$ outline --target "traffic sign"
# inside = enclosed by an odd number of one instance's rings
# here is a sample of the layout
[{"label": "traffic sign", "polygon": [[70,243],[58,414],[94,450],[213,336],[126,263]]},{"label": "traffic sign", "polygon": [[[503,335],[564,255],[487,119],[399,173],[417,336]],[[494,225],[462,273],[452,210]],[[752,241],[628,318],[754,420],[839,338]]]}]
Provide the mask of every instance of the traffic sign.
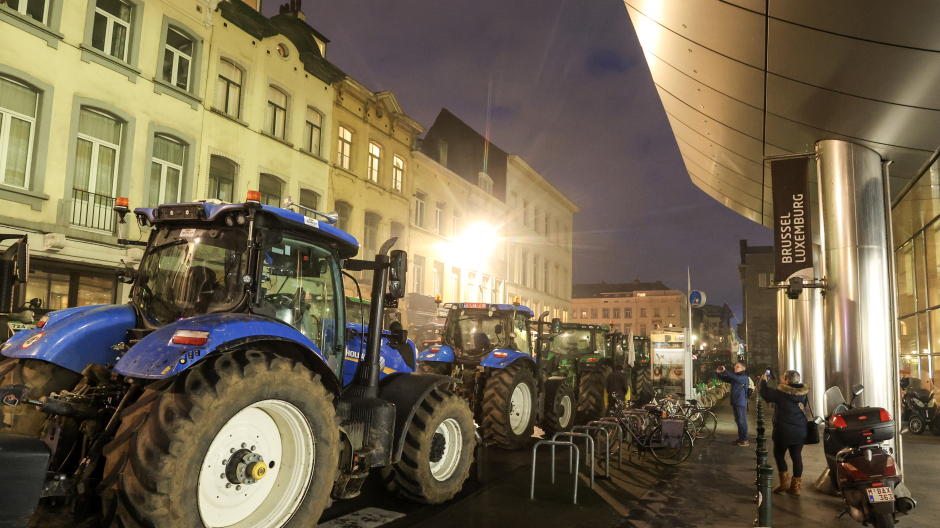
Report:
[{"label": "traffic sign", "polygon": [[689,296],[689,300],[690,306],[694,308],[698,308],[704,305],[706,301],[706,295],[702,292],[697,290],[693,290]]}]

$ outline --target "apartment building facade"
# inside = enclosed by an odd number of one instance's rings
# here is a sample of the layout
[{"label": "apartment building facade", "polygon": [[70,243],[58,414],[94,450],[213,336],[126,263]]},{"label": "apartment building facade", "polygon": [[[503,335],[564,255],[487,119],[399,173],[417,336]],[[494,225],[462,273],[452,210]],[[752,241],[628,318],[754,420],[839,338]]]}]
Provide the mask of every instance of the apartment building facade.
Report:
[{"label": "apartment building facade", "polygon": [[618,331],[628,334],[632,331],[635,336],[649,336],[652,331],[663,328],[685,328],[688,324],[688,306],[685,293],[668,287],[661,282],[642,283],[638,279],[631,283],[621,283],[579,284],[573,286],[572,303],[574,311],[572,320],[579,323],[608,325],[612,331]]},{"label": "apartment building facade", "polygon": [[[53,0],[48,2],[7,2],[0,4],[0,75],[0,198],[3,202],[0,232],[29,234],[32,261],[30,282],[18,291],[14,309],[38,298],[44,310],[123,301],[127,287],[119,287],[112,270],[123,261],[134,265],[141,256],[140,248],[123,249],[117,245],[113,207],[116,196],[129,197],[132,207],[208,198],[230,201],[243,200],[248,189],[260,189],[265,203],[277,204],[289,193],[303,203],[326,195],[330,175],[321,130],[332,127],[333,86],[344,74],[324,59],[328,40],[305,23],[301,12],[287,12],[268,19],[242,1]],[[128,239],[146,239],[147,233],[131,223]]]}]

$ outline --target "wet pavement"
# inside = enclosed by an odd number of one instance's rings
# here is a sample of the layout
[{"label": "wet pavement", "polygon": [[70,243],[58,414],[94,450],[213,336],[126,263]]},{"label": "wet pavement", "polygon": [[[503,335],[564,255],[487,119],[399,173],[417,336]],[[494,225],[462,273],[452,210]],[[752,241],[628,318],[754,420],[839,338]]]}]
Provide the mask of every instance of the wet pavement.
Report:
[{"label": "wet pavement", "polygon": [[[355,522],[343,523],[347,515],[371,507],[405,515],[380,526],[387,528],[420,527],[474,528],[540,526],[635,528],[664,528],[752,526],[757,513],[755,480],[756,416],[752,405],[749,413],[751,444],[745,448],[732,445],[736,434],[729,404],[724,400],[713,409],[720,419],[714,439],[696,441],[691,457],[679,466],[663,467],[650,457],[644,461],[624,459],[622,469],[612,459],[610,479],[603,476],[603,461],[596,466],[595,489],[589,488],[589,475],[582,460],[577,504],[572,504],[572,477],[568,472],[568,452],[558,451],[555,483],[551,484],[549,448],[539,448],[534,501],[529,500],[531,461],[531,449],[512,453],[494,448],[486,448],[480,475],[474,473],[456,498],[440,506],[423,506],[393,499],[384,493],[376,474],[370,477],[360,498],[337,502],[326,511],[320,523],[334,521],[331,526],[365,526]],[[803,493],[799,498],[783,494],[773,496],[773,527],[782,528],[823,525],[830,528],[862,526],[848,517],[836,518],[844,508],[840,499],[817,492],[812,483],[825,470],[821,445],[805,447]],[[935,458],[940,449],[940,438],[928,433],[920,436],[904,434],[905,480],[919,506],[897,524],[902,528],[924,528],[940,526],[940,502],[935,498],[940,485],[940,467]],[[767,431],[770,435],[769,409]]]}]

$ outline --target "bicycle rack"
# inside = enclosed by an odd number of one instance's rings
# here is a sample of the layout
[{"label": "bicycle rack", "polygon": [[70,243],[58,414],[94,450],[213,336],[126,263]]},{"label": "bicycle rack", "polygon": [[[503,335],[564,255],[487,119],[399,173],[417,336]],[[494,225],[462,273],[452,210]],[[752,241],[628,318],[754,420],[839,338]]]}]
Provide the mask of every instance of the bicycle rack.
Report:
[{"label": "bicycle rack", "polygon": [[[606,428],[615,427],[618,433],[618,469],[622,469],[622,452],[623,430],[619,423],[602,418],[601,420],[593,421],[587,423],[588,426],[597,426]],[[609,475],[609,458],[608,460],[605,475]],[[608,447],[608,455],[609,453],[609,445]]]},{"label": "bicycle rack", "polygon": [[572,456],[574,460],[574,470],[573,474],[574,482],[574,489],[573,504],[577,504],[577,495],[580,455],[580,451],[573,441],[540,440],[533,446],[532,453],[532,465],[530,491],[530,500],[534,500],[535,482],[536,454],[538,447],[545,445],[551,445],[553,450],[552,459],[552,482],[554,485],[554,450],[555,446],[565,446],[569,447],[569,469],[571,465]]},{"label": "bicycle rack", "polygon": [[[607,428],[602,426],[592,425],[588,425],[576,426],[572,428],[572,433],[565,433],[567,434],[571,434],[575,431],[593,431],[604,432],[605,444],[605,462],[606,462],[604,478],[610,478],[609,469],[609,460],[610,438],[607,434]],[[593,459],[594,451],[592,446],[592,457],[591,461],[593,466]],[[591,437],[586,433],[581,433],[586,436]]]},{"label": "bicycle rack", "polygon": [[[556,441],[556,438],[561,437],[570,437],[570,442],[574,443],[576,439],[575,437],[585,438],[585,448],[586,458],[585,463],[587,464],[588,460],[587,455],[587,448],[590,447],[591,458],[590,456],[591,479],[590,484],[592,490],[594,488],[595,472],[595,464],[594,460],[595,448],[594,441],[589,434],[583,433],[567,432],[561,431],[555,433],[552,438],[552,441]],[[554,482],[555,449],[553,445],[552,450],[552,462],[553,484]],[[569,473],[571,470],[571,450],[569,447]]]}]

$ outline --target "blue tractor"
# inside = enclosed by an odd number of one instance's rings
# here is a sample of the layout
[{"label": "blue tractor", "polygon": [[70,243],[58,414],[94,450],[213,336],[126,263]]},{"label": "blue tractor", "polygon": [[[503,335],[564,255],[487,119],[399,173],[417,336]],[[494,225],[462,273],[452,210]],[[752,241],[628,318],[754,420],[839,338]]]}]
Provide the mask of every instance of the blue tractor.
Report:
[{"label": "blue tractor", "polygon": [[[408,257],[401,251],[389,251],[395,239],[386,242],[373,260],[355,260],[360,246],[352,236],[334,227],[335,217],[309,210],[326,221],[292,211],[289,198],[284,209],[259,204],[259,193],[250,190],[245,204],[183,203],[134,210],[137,222],[151,231],[139,269],[124,269],[120,278],[133,285],[128,305],[87,306],[48,313],[31,329],[17,333],[3,345],[0,366],[0,467],[17,469],[0,481],[0,526],[44,525],[50,517],[71,526],[276,528],[314,525],[331,499],[354,497],[372,468],[380,468],[386,486],[394,494],[427,504],[451,499],[469,475],[476,432],[470,409],[450,388],[456,380],[445,376],[414,373],[415,351],[400,323],[382,331],[382,307],[403,297]],[[346,325],[342,270],[372,271],[373,285],[368,325]],[[121,243],[127,204],[122,198],[117,207]],[[9,268],[0,265],[0,286],[11,283]]]},{"label": "blue tractor", "polygon": [[[541,315],[538,322],[531,321],[534,315],[530,308],[516,304],[446,303],[447,316],[442,330],[441,343],[419,354],[419,371],[452,376],[460,380],[456,392],[468,401],[478,423],[482,424],[485,441],[506,449],[519,449],[527,444],[537,423],[548,433],[570,429],[573,425],[576,398],[573,391],[562,377],[546,377],[542,371],[540,359],[533,351],[542,348],[539,342],[547,311]],[[553,319],[552,326],[560,325],[560,321]]]}]

